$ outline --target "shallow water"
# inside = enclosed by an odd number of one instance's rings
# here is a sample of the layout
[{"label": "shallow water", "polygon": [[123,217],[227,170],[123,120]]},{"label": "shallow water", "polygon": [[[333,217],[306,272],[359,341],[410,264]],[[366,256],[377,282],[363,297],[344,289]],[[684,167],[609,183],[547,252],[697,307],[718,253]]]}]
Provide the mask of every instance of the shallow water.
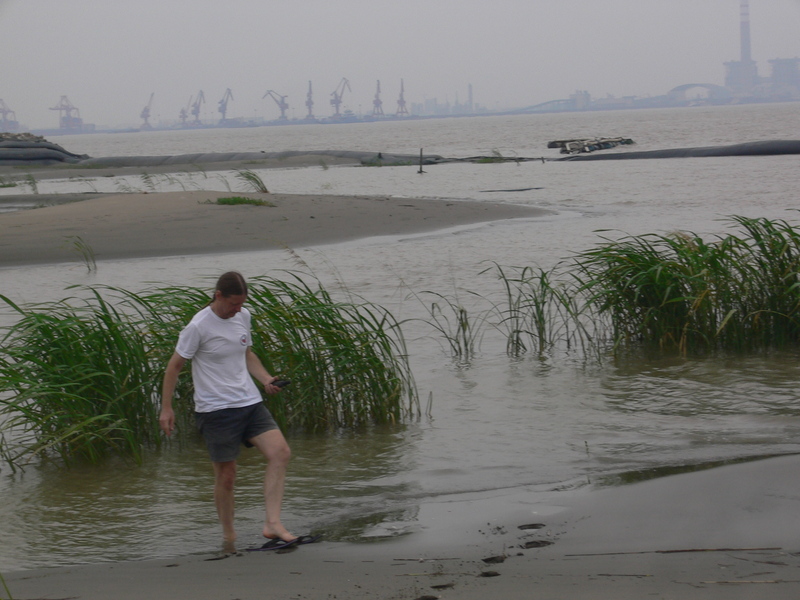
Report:
[{"label": "shallow water", "polygon": [[[333,539],[363,540],[405,534],[425,525],[417,519],[418,503],[450,494],[520,487],[534,496],[631,479],[628,473],[665,472],[688,465],[799,451],[800,411],[797,405],[798,357],[795,353],[721,360],[641,359],[588,365],[569,359],[507,358],[502,335],[487,328],[479,355],[467,365],[452,361],[438,336],[422,322],[410,320],[405,329],[424,409],[431,394],[430,415],[397,427],[337,435],[289,437],[294,452],[284,514],[288,527],[302,533],[317,527]],[[296,250],[311,271],[335,289],[340,279],[351,292],[389,308],[400,320],[426,316],[416,296],[427,290],[459,297],[475,314],[486,306],[468,291],[495,298],[502,292],[492,274],[478,275],[491,264],[547,267],[600,241],[599,236],[689,230],[709,237],[731,231],[725,215],[795,219],[797,156],[560,163],[458,164],[430,167],[420,176],[415,167],[279,169],[261,172],[272,191],[460,198],[528,204],[550,209],[552,216],[407,236]],[[34,566],[166,556],[216,548],[218,529],[211,499],[210,468],[196,436],[186,434],[184,448],[168,448],[138,466],[118,462],[62,470],[53,465],[32,466],[22,475],[1,471],[0,572]],[[61,137],[55,140],[70,151],[96,156],[168,154],[204,151],[299,150],[334,148],[414,153],[420,150],[450,156],[489,154],[494,148],[505,155],[557,157],[546,141],[576,135],[623,135],[637,140],[639,149],[725,144],[765,139],[798,138],[800,104],[696,109],[434,120],[411,122]],[[0,270],[0,293],[24,303],[61,298],[70,284],[110,284],[138,290],[154,282],[203,284],[223,270],[236,268],[251,276],[297,266],[295,260],[283,251],[106,262],[93,274],[80,264]],[[244,546],[257,541],[261,521],[260,463],[253,454],[243,454],[238,499],[238,525]],[[208,186],[215,174],[187,176],[182,185]],[[525,192],[489,193],[482,190],[539,187]],[[64,180],[54,185],[60,191],[76,184]],[[111,179],[91,185],[119,185]],[[144,185],[134,178],[123,185]]]}]

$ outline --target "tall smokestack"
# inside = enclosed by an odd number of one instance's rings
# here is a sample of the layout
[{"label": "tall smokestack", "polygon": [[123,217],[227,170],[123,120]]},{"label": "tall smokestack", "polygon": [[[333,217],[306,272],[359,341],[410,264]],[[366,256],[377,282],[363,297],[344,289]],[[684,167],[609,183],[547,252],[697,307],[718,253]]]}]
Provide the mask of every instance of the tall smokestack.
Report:
[{"label": "tall smokestack", "polygon": [[747,63],[752,61],[751,54],[750,26],[749,19],[749,0],[741,0],[740,7],[740,13],[741,19],[740,28],[741,50],[741,63]]}]

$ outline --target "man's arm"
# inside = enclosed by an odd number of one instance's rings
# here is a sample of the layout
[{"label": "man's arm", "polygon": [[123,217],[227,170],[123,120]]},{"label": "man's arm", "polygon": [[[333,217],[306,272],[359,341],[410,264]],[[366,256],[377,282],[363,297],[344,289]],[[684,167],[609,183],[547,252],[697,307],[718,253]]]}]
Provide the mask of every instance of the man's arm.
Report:
[{"label": "man's arm", "polygon": [[267,394],[274,394],[282,391],[276,386],[272,385],[272,382],[278,378],[269,374],[258,357],[252,351],[252,350],[249,346],[246,353],[246,363],[248,371],[252,376],[264,386],[264,389]]},{"label": "man's arm", "polygon": [[179,375],[187,360],[176,352],[172,356],[169,361],[165,372],[162,387],[162,392],[161,411],[159,419],[159,423],[162,430],[169,437],[174,432],[175,420],[174,411],[172,407],[172,402]]}]

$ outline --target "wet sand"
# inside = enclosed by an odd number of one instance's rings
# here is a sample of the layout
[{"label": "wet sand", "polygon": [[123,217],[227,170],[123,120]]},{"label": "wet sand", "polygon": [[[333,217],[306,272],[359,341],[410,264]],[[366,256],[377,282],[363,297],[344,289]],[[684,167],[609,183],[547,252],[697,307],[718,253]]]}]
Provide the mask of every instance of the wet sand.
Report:
[{"label": "wet sand", "polygon": [[[74,249],[76,240],[91,248],[97,260],[172,256],[281,249],[321,245],[376,236],[399,236],[506,219],[538,217],[549,213],[532,207],[466,201],[430,200],[384,197],[268,194],[232,194],[228,192],[189,191],[160,193],[108,195],[85,194],[80,201],[0,214],[0,267],[82,261],[81,254]],[[239,205],[225,206],[216,204],[218,197],[244,196],[267,202],[266,206]],[[42,202],[54,202],[60,199],[41,197]]]},{"label": "wet sand", "polygon": [[14,598],[77,598],[88,600],[155,598],[213,599],[298,598],[309,599],[364,598],[485,600],[489,598],[524,598],[617,600],[651,598],[683,600],[781,599],[800,595],[800,539],[796,530],[800,508],[799,456],[784,456],[659,479],[623,487],[589,492],[566,492],[543,503],[540,495],[521,489],[437,499],[421,504],[417,532],[393,540],[361,544],[322,541],[281,552],[198,553],[162,560],[66,567],[5,573],[6,582]]}]

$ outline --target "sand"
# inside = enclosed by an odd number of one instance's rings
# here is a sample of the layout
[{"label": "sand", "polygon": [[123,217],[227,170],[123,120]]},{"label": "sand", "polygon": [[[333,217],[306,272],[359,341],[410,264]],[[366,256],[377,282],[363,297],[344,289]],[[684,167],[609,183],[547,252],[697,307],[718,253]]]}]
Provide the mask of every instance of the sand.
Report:
[{"label": "sand", "polygon": [[800,510],[799,456],[783,456],[593,492],[566,492],[543,501],[540,493],[520,489],[438,499],[421,503],[418,531],[394,540],[360,544],[322,541],[281,552],[200,553],[160,560],[39,569],[5,574],[6,582],[15,599],[49,598],[78,598],[87,600],[159,598],[204,600],[273,598],[332,599],[384,598],[389,599],[448,598],[467,600],[494,598],[592,599],[613,600],[653,598],[683,600],[779,599],[794,598],[800,594],[800,541],[797,527]]},{"label": "sand", "polygon": [[[0,214],[0,267],[84,261],[84,254],[76,248],[76,242],[94,253],[95,260],[155,257],[296,248],[336,243],[377,236],[400,236],[507,219],[542,216],[550,213],[535,207],[454,200],[422,200],[386,197],[269,194],[196,191],[159,193],[39,195],[33,196],[41,208]],[[27,167],[0,166],[0,177],[21,180],[29,172],[37,181],[77,176],[107,177],[191,171],[209,171],[319,166],[321,160],[330,165],[359,164],[367,153],[316,152],[278,158],[265,158],[254,166],[250,160],[228,160],[221,162],[194,157],[192,164],[163,163],[164,157],[124,157],[96,159],[119,164],[86,168],[80,165],[60,164]],[[269,202],[271,206],[217,206],[218,197],[242,196]],[[0,196],[0,207],[15,201],[14,196]]]},{"label": "sand", "polygon": [[[116,599],[161,598],[203,600],[273,598],[331,599],[370,598],[414,599],[432,597],[472,600],[491,598],[600,599],[782,599],[800,596],[800,477],[800,456],[783,456],[605,490],[543,494],[523,488],[421,501],[416,531],[393,540],[358,544],[323,540],[285,552],[222,552],[187,549],[187,555],[158,560],[73,566],[3,573],[10,595],[17,599],[47,598]],[[462,202],[367,197],[264,195],[275,206],[218,206],[213,201],[228,194],[203,191],[102,196],[72,203],[0,215],[0,267],[81,260],[71,241],[78,237],[92,248],[98,260],[271,249],[324,244],[382,235],[395,236],[506,219],[535,217],[544,213],[528,207]]]},{"label": "sand", "polygon": [[[0,266],[81,261],[81,255],[74,247],[78,239],[93,250],[96,260],[171,256],[295,248],[339,242],[375,236],[397,236],[513,218],[542,216],[545,211],[531,207],[463,201],[401,199],[388,197],[264,194],[233,194],[226,192],[189,191],[145,194],[128,194],[93,197],[89,193],[79,202],[0,214]],[[218,197],[248,196],[268,202],[269,206],[236,205],[228,206],[216,204]]]}]

